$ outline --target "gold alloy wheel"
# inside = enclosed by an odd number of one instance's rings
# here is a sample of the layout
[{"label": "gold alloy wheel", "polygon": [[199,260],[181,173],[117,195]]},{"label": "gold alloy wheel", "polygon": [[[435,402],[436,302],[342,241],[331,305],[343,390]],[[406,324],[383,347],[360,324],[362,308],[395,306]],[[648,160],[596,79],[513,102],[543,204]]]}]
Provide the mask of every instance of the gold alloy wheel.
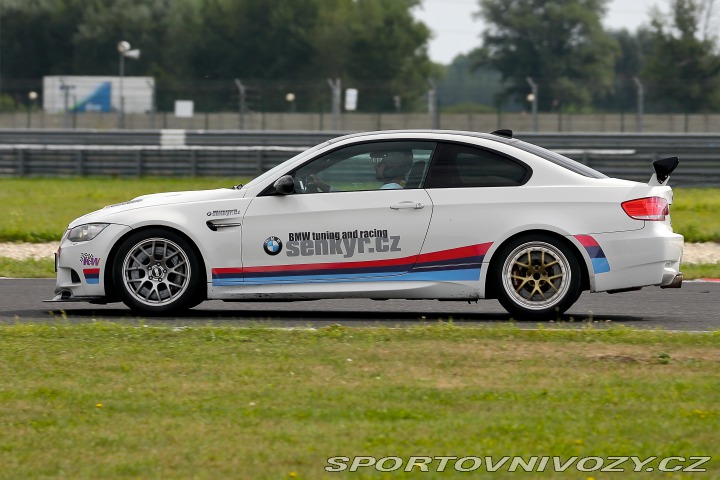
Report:
[{"label": "gold alloy wheel", "polygon": [[520,306],[532,310],[541,310],[546,309],[560,302],[567,294],[571,281],[571,270],[566,256],[554,245],[544,242],[536,241],[520,245],[509,254],[503,265],[503,286],[511,300]]},{"label": "gold alloy wheel", "polygon": [[186,290],[190,281],[191,269],[188,257],[184,250],[175,243],[167,239],[161,238],[150,238],[141,241],[129,250],[122,264],[122,275],[126,290],[137,301],[150,306],[160,306],[167,305],[177,300]]}]

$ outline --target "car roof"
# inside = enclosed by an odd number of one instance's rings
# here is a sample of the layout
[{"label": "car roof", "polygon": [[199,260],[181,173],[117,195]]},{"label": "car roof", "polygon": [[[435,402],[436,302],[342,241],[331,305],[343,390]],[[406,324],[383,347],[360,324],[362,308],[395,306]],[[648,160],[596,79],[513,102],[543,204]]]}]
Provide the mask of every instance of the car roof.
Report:
[{"label": "car roof", "polygon": [[495,141],[510,145],[513,139],[489,133],[453,130],[412,129],[405,129],[401,130],[388,130],[378,131],[360,132],[349,134],[334,138],[328,141],[331,143],[352,139],[358,139],[364,137],[370,137],[392,135],[396,135],[400,136],[409,134],[412,135],[421,134],[430,137],[439,137],[449,135],[472,137]]},{"label": "car roof", "polygon": [[499,143],[523,150],[572,172],[590,178],[607,178],[607,176],[595,170],[588,166],[552,151],[522,140],[498,134],[466,131],[450,130],[411,129],[409,130],[393,130],[362,132],[355,133],[331,139],[326,143],[329,145],[348,140],[362,140],[364,136],[369,139],[380,137],[394,137],[401,138],[405,135],[420,135],[429,140],[440,140],[452,136],[481,139]]}]

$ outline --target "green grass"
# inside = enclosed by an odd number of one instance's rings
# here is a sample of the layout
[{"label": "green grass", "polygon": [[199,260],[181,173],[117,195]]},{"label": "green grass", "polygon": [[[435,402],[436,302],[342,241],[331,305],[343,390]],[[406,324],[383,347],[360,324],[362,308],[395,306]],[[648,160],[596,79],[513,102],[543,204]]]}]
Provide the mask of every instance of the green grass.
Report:
[{"label": "green grass", "polygon": [[[719,332],[699,335],[653,331],[634,332],[623,328],[523,331],[510,326],[485,329],[458,328],[448,324],[403,329],[330,327],[313,331],[202,327],[184,328],[125,326],[103,323],[69,326],[60,319],[56,325],[14,325],[0,327],[0,478],[195,478],[308,479],[348,477],[324,473],[327,457],[364,455],[409,457],[415,455],[494,456],[517,455],[602,456],[692,456],[717,454],[717,433],[720,428]],[[583,474],[575,470],[563,474],[546,472],[542,478],[614,478],[609,474]],[[720,475],[717,459],[708,465],[708,479]],[[386,474],[367,470],[353,477],[385,478]],[[437,474],[416,472],[402,477],[437,478]],[[517,478],[503,470],[486,478]],[[468,474],[447,471],[445,476],[467,478]]]},{"label": "green grass", "polygon": [[674,188],[674,202],[671,208],[671,216],[674,230],[684,235],[686,242],[720,242],[720,189],[704,188]]},{"label": "green grass", "polygon": [[0,178],[0,205],[3,205],[3,214],[0,218],[0,241],[38,242],[55,241],[60,239],[70,221],[80,216],[110,204],[122,202],[143,194],[188,190],[196,190],[229,187],[248,179],[212,178],[167,178],[145,177],[143,178],[64,178],[60,179],[38,178]]},{"label": "green grass", "polygon": [[688,280],[702,278],[720,278],[720,263],[713,264],[681,264],[681,270],[685,279]]},{"label": "green grass", "polygon": [[[4,213],[0,218],[0,241],[12,241],[38,242],[59,240],[70,221],[88,212],[144,194],[183,190],[194,190],[227,187],[233,184],[247,181],[247,179],[205,178],[168,178],[146,177],[117,179],[99,178],[75,178],[57,179],[35,178],[28,179],[0,178],[0,200]],[[672,216],[675,231],[684,235],[687,242],[720,241],[720,189],[690,189],[676,188]]]},{"label": "green grass", "polygon": [[34,259],[18,260],[2,257],[0,257],[0,277],[17,278],[54,278],[56,275],[54,271],[54,264],[52,259],[42,259],[38,260]]}]

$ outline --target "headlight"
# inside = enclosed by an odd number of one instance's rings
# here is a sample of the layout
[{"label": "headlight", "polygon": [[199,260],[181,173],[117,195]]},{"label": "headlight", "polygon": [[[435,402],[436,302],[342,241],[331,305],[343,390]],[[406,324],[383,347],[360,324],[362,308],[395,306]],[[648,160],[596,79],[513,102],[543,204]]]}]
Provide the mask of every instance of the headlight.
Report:
[{"label": "headlight", "polygon": [[110,224],[104,223],[93,223],[77,226],[70,230],[67,239],[73,242],[83,242],[92,240],[94,238]]}]

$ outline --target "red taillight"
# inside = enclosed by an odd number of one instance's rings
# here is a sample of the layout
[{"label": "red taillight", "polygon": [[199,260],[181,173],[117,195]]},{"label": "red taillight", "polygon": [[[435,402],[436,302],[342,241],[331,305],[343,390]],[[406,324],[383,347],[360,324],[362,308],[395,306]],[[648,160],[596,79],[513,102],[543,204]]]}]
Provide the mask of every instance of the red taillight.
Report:
[{"label": "red taillight", "polygon": [[639,199],[623,202],[621,206],[625,213],[633,219],[651,221],[664,221],[669,213],[669,209],[667,199],[660,197],[648,197]]}]

